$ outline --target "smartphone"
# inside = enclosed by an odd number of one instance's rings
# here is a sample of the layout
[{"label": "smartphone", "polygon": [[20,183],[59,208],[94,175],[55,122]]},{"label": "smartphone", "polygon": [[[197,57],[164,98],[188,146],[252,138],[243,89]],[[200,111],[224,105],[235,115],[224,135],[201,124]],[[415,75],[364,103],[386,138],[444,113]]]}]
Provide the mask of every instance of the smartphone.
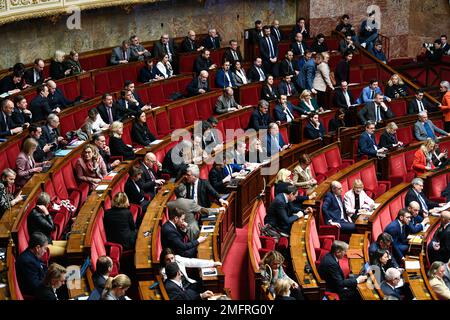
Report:
[{"label": "smartphone", "polygon": [[151,286],[150,284],[149,289],[151,289],[151,290],[156,288],[159,284],[158,280],[157,282],[154,282]]},{"label": "smartphone", "polygon": [[22,199],[23,201],[27,199],[28,196],[26,195],[22,195]]}]

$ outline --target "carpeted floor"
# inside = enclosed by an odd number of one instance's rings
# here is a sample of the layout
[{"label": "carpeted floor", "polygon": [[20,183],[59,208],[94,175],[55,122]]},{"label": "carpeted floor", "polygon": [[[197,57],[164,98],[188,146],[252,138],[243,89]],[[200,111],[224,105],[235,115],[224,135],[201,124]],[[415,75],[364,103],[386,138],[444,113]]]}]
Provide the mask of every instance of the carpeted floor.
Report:
[{"label": "carpeted floor", "polygon": [[225,288],[230,288],[233,301],[234,300],[244,300],[249,298],[248,283],[248,259],[247,236],[247,225],[243,229],[236,229],[236,237],[228,253],[224,262],[223,269],[225,276]]}]

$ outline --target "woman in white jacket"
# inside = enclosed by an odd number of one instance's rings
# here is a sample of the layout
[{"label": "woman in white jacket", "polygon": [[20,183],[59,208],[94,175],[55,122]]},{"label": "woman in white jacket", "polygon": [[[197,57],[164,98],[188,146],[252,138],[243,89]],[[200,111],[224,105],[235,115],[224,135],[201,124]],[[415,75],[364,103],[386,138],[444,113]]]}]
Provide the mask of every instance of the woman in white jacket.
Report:
[{"label": "woman in white jacket", "polygon": [[334,90],[334,87],[331,81],[330,74],[330,68],[328,64],[330,57],[329,52],[323,52],[319,54],[320,59],[320,63],[317,67],[315,77],[313,81],[313,87],[317,94],[317,101],[319,106],[328,109],[327,104],[327,95],[326,91],[328,86],[332,90]]},{"label": "woman in white jacket", "polygon": [[156,65],[156,67],[163,75],[166,79],[172,76],[173,74],[173,69],[169,61],[169,57],[166,53],[166,55],[164,55]]},{"label": "woman in white jacket", "polygon": [[345,208],[347,213],[350,217],[359,214],[365,210],[372,210],[374,207],[374,201],[365,193],[364,189],[364,185],[361,179],[356,179],[353,183],[353,188],[345,193],[344,198],[344,202]]}]

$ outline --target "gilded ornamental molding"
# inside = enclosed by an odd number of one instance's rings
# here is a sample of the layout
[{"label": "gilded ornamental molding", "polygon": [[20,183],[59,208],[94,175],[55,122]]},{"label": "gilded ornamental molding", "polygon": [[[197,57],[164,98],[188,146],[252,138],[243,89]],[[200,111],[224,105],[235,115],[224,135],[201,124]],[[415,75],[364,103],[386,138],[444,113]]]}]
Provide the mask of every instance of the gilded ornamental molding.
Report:
[{"label": "gilded ornamental molding", "polygon": [[27,19],[38,18],[49,16],[68,15],[72,14],[74,8],[81,10],[93,9],[105,7],[120,6],[130,7],[135,4],[150,3],[166,1],[168,0],[0,0],[0,25]]}]

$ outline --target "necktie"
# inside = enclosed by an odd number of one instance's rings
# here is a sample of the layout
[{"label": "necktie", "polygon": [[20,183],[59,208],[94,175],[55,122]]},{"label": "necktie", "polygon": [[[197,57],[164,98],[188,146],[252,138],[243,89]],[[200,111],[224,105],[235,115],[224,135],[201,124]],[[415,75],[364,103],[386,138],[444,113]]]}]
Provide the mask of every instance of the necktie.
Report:
[{"label": "necktie", "polygon": [[289,83],[287,85],[287,95],[290,96],[291,96],[291,87]]},{"label": "necktie", "polygon": [[419,108],[419,112],[420,112],[424,111],[424,107],[422,101],[418,101]]},{"label": "necktie", "polygon": [[300,43],[302,42],[298,43],[299,51],[301,56],[303,56],[304,55],[302,43]]},{"label": "necktie", "polygon": [[6,115],[3,113],[2,112],[3,115],[6,128],[6,132],[7,130],[8,132],[9,128]]},{"label": "necktie", "polygon": [[351,104],[349,95],[347,91],[343,91],[344,96],[346,100],[346,101],[348,108]]},{"label": "necktie", "polygon": [[272,147],[272,150],[276,150],[277,152],[280,151],[281,148],[280,147],[277,137],[272,136],[272,137],[274,141],[274,143]]},{"label": "necktie", "polygon": [[237,61],[239,60],[237,54],[234,50],[231,50],[233,57],[234,60]]},{"label": "necktie", "polygon": [[127,60],[127,57],[126,50],[123,50],[123,59],[126,60]]},{"label": "necktie", "polygon": [[425,201],[425,200],[419,192],[418,194],[418,198],[421,204],[422,208],[423,211],[428,212],[428,207]]},{"label": "necktie", "polygon": [[375,121],[378,122],[381,120],[380,112],[380,108],[377,104],[375,107],[375,117],[376,115]]},{"label": "necktie", "polygon": [[336,196],[337,201],[340,208],[341,216],[342,221],[343,220],[347,220],[345,218],[342,202],[342,198],[341,200],[340,196]]},{"label": "necktie", "polygon": [[285,112],[287,115],[288,116],[287,119],[288,122],[291,122],[294,118],[289,108],[287,107],[286,106]]},{"label": "necktie", "polygon": [[193,41],[191,40],[189,40],[192,52],[193,51],[194,51]]},{"label": "necktie", "polygon": [[172,55],[170,51],[168,43],[165,44],[166,49],[169,59],[170,62],[172,59]]},{"label": "necktie", "polygon": [[108,115],[109,120],[109,124],[112,124],[114,122],[112,112],[112,108],[110,107],[106,107]]},{"label": "necktie", "polygon": [[156,180],[155,179],[155,177],[151,169],[149,168],[148,167],[148,171],[152,181]]},{"label": "necktie", "polygon": [[264,81],[265,80],[265,76],[261,69],[258,67],[257,66],[257,70],[260,75],[260,81]]},{"label": "necktie", "polygon": [[225,76],[227,80],[227,82],[226,87],[231,86],[231,82],[228,72],[225,72]]},{"label": "necktie", "polygon": [[274,28],[275,34],[276,32],[277,40],[280,41],[281,40],[280,35],[280,33],[278,29],[276,28]]},{"label": "necktie", "polygon": [[374,137],[372,135],[368,134],[369,137],[373,143],[374,148],[377,152],[378,150],[378,148],[375,141]]},{"label": "necktie", "polygon": [[288,60],[289,70],[289,74],[292,74],[293,72],[293,67],[291,61]]},{"label": "necktie", "polygon": [[436,137],[428,122],[425,122],[424,125],[424,127],[428,137],[434,140]]},{"label": "necktie", "polygon": [[405,231],[405,226],[403,225],[401,225],[401,238],[404,239],[406,238]]},{"label": "necktie", "polygon": [[374,99],[375,93],[375,91],[373,90],[371,90],[371,98],[369,99]]},{"label": "necktie", "polygon": [[267,40],[269,48],[270,54],[270,58],[274,58],[275,54],[274,55],[274,50],[272,42],[270,37],[267,37]]}]

